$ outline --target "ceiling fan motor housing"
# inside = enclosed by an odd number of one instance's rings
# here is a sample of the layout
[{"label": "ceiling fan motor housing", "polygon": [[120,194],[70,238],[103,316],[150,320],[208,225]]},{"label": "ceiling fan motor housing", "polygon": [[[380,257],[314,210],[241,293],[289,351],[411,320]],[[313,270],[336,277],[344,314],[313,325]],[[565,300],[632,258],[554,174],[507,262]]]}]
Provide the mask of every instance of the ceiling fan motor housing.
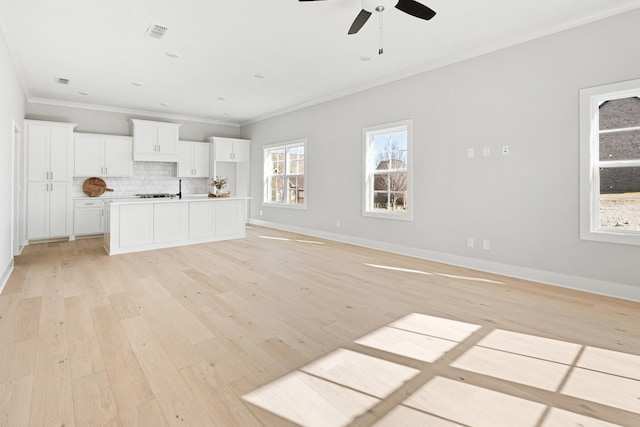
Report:
[{"label": "ceiling fan motor housing", "polygon": [[[362,0],[362,8],[367,11],[370,12],[389,10],[394,7],[395,7],[399,0]],[[380,7],[383,10],[379,10]]]}]

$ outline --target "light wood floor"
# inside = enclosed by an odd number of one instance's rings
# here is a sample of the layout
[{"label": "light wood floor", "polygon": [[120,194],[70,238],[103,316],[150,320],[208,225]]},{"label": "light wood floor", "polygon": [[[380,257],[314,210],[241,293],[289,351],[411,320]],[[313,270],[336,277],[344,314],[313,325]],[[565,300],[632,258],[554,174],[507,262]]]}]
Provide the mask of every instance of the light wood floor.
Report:
[{"label": "light wood floor", "polygon": [[16,260],[15,270],[0,298],[0,426],[296,426],[471,426],[640,426],[640,304],[572,291],[262,228],[249,228],[248,239],[107,257],[98,238],[28,246]]}]

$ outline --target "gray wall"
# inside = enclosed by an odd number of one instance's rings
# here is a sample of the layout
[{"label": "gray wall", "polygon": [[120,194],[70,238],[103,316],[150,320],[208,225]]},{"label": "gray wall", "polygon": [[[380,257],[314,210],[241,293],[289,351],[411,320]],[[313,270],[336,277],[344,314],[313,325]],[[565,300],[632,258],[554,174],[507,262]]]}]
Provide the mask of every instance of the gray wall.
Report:
[{"label": "gray wall", "polygon": [[55,121],[77,123],[76,132],[97,133],[117,135],[133,135],[129,119],[154,120],[181,124],[180,131],[180,140],[205,141],[209,136],[232,137],[238,137],[241,129],[237,126],[220,125],[153,117],[152,115],[138,115],[53,105],[32,103],[28,103],[26,107],[26,119]]},{"label": "gray wall", "polygon": [[[617,294],[601,287],[621,284],[638,298],[640,294],[640,247],[579,240],[579,89],[640,77],[640,45],[638,41],[640,11],[633,11],[345,97],[242,127],[242,136],[252,140],[252,218],[260,223],[311,231],[318,235],[343,236],[345,241],[373,241],[422,253],[439,254],[436,258],[461,260],[461,264],[484,266],[512,266],[516,272],[535,271],[537,280],[550,273],[548,281],[588,289],[591,282],[598,281],[598,292]],[[362,217],[362,127],[405,119],[414,120],[414,221],[408,222]],[[307,210],[262,207],[262,145],[307,138],[308,179]],[[491,251],[482,250],[481,240],[491,240]],[[466,248],[466,237],[475,238],[475,249]],[[475,148],[476,158],[467,159],[467,148]],[[501,156],[501,146],[510,146],[510,155]],[[482,147],[491,147],[491,156],[482,157]]]},{"label": "gray wall", "polygon": [[13,126],[12,122],[14,118],[22,133],[24,130],[22,120],[24,116],[25,106],[25,98],[2,31],[0,31],[0,170],[0,200],[5,201],[0,204],[0,290],[4,284],[13,265],[12,230],[12,196],[13,190],[12,185],[14,156],[13,151]]}]

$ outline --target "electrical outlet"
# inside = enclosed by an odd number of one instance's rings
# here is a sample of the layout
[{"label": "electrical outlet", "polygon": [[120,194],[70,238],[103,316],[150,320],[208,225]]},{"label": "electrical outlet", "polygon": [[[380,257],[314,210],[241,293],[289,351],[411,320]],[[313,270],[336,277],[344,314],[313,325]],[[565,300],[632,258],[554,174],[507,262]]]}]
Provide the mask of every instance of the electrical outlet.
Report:
[{"label": "electrical outlet", "polygon": [[483,240],[482,244],[483,248],[483,250],[489,250],[491,249],[491,245],[490,240]]},{"label": "electrical outlet", "polygon": [[336,224],[335,222],[337,228],[341,227],[340,226],[340,220],[336,220]]},{"label": "electrical outlet", "polygon": [[489,157],[490,155],[490,151],[491,153],[490,147],[483,147],[483,156],[485,157]]},{"label": "electrical outlet", "polygon": [[259,212],[260,217],[261,216],[263,215],[263,211],[261,209]]},{"label": "electrical outlet", "polygon": [[472,148],[468,148],[467,153],[467,157],[469,158],[473,158],[474,156],[474,149]]},{"label": "electrical outlet", "polygon": [[470,237],[468,238],[467,239],[467,247],[470,248],[474,248],[474,239]]},{"label": "electrical outlet", "polygon": [[506,156],[507,155],[509,155],[509,147],[508,145],[504,145],[503,147],[502,145],[502,154]]}]

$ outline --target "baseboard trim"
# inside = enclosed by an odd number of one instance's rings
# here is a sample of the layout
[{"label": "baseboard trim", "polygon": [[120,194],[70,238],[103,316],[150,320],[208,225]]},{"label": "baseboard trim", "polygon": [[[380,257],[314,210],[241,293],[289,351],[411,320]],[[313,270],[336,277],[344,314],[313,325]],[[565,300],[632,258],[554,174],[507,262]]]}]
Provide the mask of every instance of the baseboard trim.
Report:
[{"label": "baseboard trim", "polygon": [[250,224],[334,241],[432,261],[531,281],[611,297],[638,302],[640,302],[640,287],[559,273],[523,267],[437,252],[356,237],[270,222],[251,219]]},{"label": "baseboard trim", "polygon": [[0,294],[2,293],[14,268],[14,260],[12,256],[7,266],[0,277]]}]

